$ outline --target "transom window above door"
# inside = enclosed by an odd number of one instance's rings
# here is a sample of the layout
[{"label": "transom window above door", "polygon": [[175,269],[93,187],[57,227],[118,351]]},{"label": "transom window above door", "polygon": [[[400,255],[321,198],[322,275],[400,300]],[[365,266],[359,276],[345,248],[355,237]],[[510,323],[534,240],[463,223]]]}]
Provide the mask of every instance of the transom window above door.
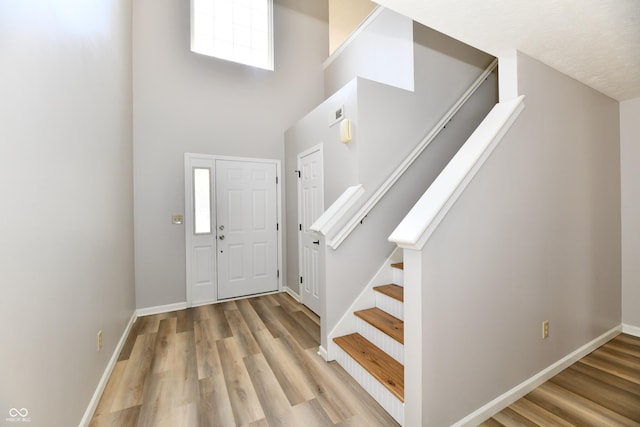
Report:
[{"label": "transom window above door", "polygon": [[198,53],[273,71],[273,0],[191,0],[191,51]]}]

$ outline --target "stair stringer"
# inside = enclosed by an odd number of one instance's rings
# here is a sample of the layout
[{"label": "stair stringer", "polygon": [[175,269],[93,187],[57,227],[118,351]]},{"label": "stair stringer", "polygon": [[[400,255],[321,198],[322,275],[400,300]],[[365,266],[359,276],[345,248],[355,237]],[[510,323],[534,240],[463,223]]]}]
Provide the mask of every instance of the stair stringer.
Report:
[{"label": "stair stringer", "polygon": [[376,286],[392,283],[394,278],[394,274],[393,269],[390,264],[402,261],[403,249],[396,247],[355,300],[347,309],[335,326],[328,334],[327,341],[328,345],[327,349],[320,348],[318,353],[328,361],[336,360],[338,353],[338,346],[333,342],[333,338],[350,334],[356,332],[356,317],[353,313],[356,311],[367,309],[375,306],[375,296],[376,292],[372,289]]}]

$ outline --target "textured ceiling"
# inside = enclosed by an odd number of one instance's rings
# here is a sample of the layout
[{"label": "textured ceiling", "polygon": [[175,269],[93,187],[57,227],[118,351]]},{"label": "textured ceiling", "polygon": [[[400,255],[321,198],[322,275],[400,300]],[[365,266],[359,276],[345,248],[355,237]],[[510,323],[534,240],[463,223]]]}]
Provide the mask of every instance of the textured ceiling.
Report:
[{"label": "textured ceiling", "polygon": [[508,50],[517,49],[529,55],[617,100],[623,100],[640,97],[640,0],[412,0],[374,0],[380,4],[403,14],[423,24],[496,56]]}]

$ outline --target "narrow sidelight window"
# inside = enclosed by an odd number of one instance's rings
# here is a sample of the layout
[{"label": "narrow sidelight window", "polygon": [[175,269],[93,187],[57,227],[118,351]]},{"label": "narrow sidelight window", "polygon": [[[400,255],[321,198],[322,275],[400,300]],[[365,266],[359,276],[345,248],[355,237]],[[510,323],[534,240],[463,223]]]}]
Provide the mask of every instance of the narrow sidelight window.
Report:
[{"label": "narrow sidelight window", "polygon": [[194,216],[195,234],[207,234],[211,233],[211,206],[210,169],[206,168],[193,168],[193,175],[194,203]]}]

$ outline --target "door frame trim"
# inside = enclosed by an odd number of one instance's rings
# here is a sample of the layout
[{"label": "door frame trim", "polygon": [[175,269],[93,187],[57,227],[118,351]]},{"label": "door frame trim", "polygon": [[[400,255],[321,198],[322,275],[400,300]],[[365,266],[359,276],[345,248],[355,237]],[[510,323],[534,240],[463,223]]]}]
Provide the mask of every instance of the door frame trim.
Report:
[{"label": "door frame trim", "polygon": [[[278,292],[282,292],[286,277],[286,272],[283,267],[283,234],[284,226],[282,218],[282,186],[281,161],[277,159],[254,158],[193,153],[185,152],[184,157],[184,225],[183,229],[185,237],[185,270],[186,306],[190,307],[219,302],[217,291],[217,256],[212,261],[212,277],[215,281],[214,292],[214,298],[210,301],[201,301],[194,304],[192,300],[192,273],[191,269],[192,261],[191,252],[193,223],[194,219],[193,207],[192,170],[194,160],[211,160],[212,187],[211,210],[212,231],[215,236],[216,212],[215,207],[216,193],[215,168],[216,160],[221,160],[275,164],[277,181],[276,188],[276,216],[279,226],[277,232],[277,267],[280,273],[277,278]],[[215,247],[218,239],[214,239]],[[228,301],[228,298],[221,301]]]},{"label": "door frame trim", "polygon": [[[298,296],[299,294],[300,303],[304,304],[304,294],[300,280],[302,269],[303,260],[302,241],[302,234],[299,230],[297,239],[298,245],[298,278],[297,278],[299,289]],[[298,171],[301,171],[301,159],[315,152],[320,152],[324,169],[324,156],[323,143],[321,142],[297,154],[296,159],[296,166]],[[302,217],[302,206],[301,183],[301,178],[299,178],[297,182],[297,203],[298,225]],[[324,170],[322,171],[323,177],[323,194],[324,192]],[[324,193],[323,196],[323,210],[324,208]]]}]

